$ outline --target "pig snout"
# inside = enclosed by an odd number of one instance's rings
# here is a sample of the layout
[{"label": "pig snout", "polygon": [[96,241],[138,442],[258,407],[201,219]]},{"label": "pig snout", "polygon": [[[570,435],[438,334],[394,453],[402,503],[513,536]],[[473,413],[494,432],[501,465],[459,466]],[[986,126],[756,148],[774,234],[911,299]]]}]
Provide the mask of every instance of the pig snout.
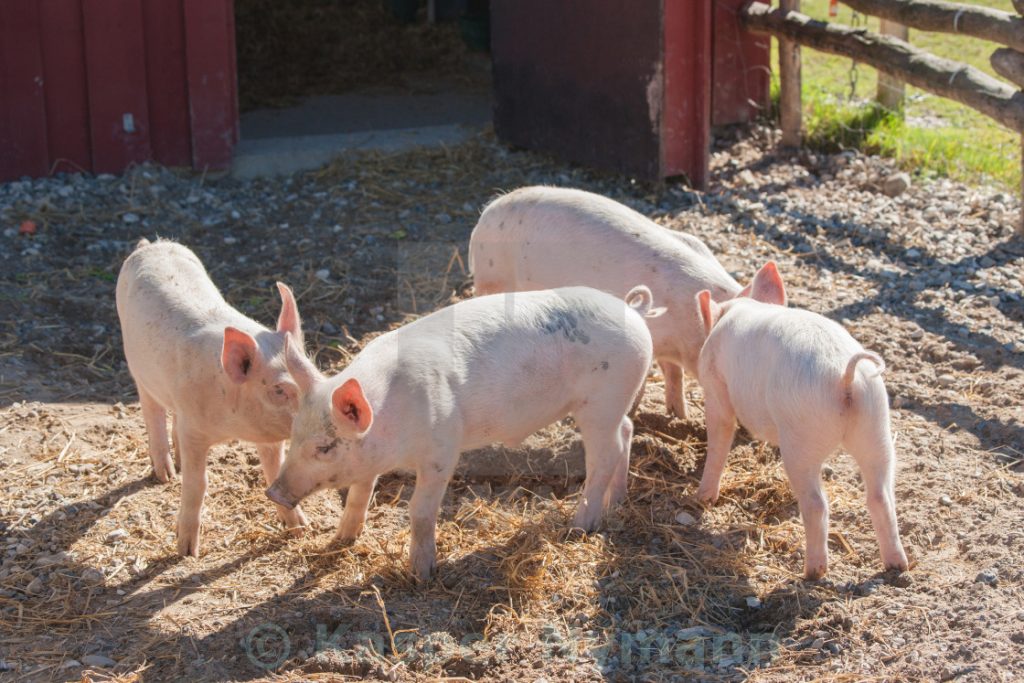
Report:
[{"label": "pig snout", "polygon": [[270,500],[279,505],[290,510],[295,508],[299,501],[293,496],[286,492],[279,479],[266,489],[265,493]]}]

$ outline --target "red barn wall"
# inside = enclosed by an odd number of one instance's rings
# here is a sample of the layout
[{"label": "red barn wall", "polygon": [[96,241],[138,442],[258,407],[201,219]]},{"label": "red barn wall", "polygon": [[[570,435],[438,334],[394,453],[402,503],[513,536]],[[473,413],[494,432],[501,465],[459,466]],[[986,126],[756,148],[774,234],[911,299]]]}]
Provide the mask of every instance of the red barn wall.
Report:
[{"label": "red barn wall", "polygon": [[168,166],[227,168],[238,133],[233,0],[3,0],[0,4],[0,181],[61,171],[119,172],[131,164],[153,159]]}]

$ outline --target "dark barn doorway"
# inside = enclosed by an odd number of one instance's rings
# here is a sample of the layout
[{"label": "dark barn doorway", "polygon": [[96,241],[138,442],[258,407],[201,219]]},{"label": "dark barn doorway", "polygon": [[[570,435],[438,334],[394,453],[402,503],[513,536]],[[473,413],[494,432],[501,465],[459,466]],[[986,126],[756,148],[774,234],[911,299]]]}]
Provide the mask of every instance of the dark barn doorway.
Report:
[{"label": "dark barn doorway", "polygon": [[450,125],[486,126],[491,117],[490,61],[487,52],[487,0],[235,0],[238,81],[242,141],[300,136],[342,135],[372,130],[397,130]]}]

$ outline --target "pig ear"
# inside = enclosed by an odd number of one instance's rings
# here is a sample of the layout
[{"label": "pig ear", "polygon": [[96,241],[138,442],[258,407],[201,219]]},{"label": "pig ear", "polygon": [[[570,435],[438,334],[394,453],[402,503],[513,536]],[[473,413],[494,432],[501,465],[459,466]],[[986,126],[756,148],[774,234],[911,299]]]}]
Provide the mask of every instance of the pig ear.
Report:
[{"label": "pig ear", "polygon": [[746,297],[750,297],[751,294],[752,284],[748,284],[737,294],[735,298]]},{"label": "pig ear", "polygon": [[289,333],[294,336],[300,347],[304,345],[301,323],[296,301],[292,290],[285,284],[281,282],[276,283],[282,302],[282,307],[277,322],[277,331]]},{"label": "pig ear", "polygon": [[370,429],[373,419],[372,409],[368,403],[358,380],[351,378],[333,391],[332,398],[332,405],[334,418],[343,424],[349,424],[360,435],[364,434]]},{"label": "pig ear", "polygon": [[704,328],[705,338],[710,335],[711,331],[721,314],[721,308],[711,297],[710,290],[703,290],[696,295],[697,302]]},{"label": "pig ear", "polygon": [[759,302],[786,306],[787,300],[784,284],[775,262],[770,260],[757,272],[751,285],[751,297]]},{"label": "pig ear", "polygon": [[259,358],[259,353],[255,339],[250,335],[233,327],[225,327],[222,351],[221,363],[226,374],[236,384],[243,384],[250,375]]},{"label": "pig ear", "polygon": [[283,353],[287,370],[292,377],[302,395],[307,394],[318,380],[322,378],[321,374],[309,359],[304,355],[301,343],[295,340],[291,333],[286,333]]}]

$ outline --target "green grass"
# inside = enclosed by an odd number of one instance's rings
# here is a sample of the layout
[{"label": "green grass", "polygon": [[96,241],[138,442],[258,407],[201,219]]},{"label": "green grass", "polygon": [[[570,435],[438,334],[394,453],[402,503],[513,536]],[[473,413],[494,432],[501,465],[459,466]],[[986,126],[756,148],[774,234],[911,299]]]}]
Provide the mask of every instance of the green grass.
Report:
[{"label": "green grass", "polygon": [[[1021,136],[968,107],[908,85],[904,115],[885,111],[873,103],[877,84],[877,72],[866,65],[857,65],[852,74],[856,82],[851,85],[851,60],[804,48],[802,69],[805,140],[808,146],[825,151],[854,148],[895,158],[904,169],[927,176],[941,175],[968,182],[991,184],[1016,191],[1021,183]],[[963,36],[910,30],[910,43],[941,56],[960,60],[995,76],[987,60],[997,44]],[[828,0],[803,0],[800,11],[814,18],[828,21]],[[1013,11],[1011,0],[960,0],[968,3]],[[830,21],[851,25],[853,11],[840,4],[839,16]],[[773,74],[777,74],[777,42],[773,41]],[[878,31],[878,19],[867,18],[868,29]],[[858,26],[865,26],[865,16],[858,15]],[[777,98],[777,82],[773,82],[773,98]]]}]

